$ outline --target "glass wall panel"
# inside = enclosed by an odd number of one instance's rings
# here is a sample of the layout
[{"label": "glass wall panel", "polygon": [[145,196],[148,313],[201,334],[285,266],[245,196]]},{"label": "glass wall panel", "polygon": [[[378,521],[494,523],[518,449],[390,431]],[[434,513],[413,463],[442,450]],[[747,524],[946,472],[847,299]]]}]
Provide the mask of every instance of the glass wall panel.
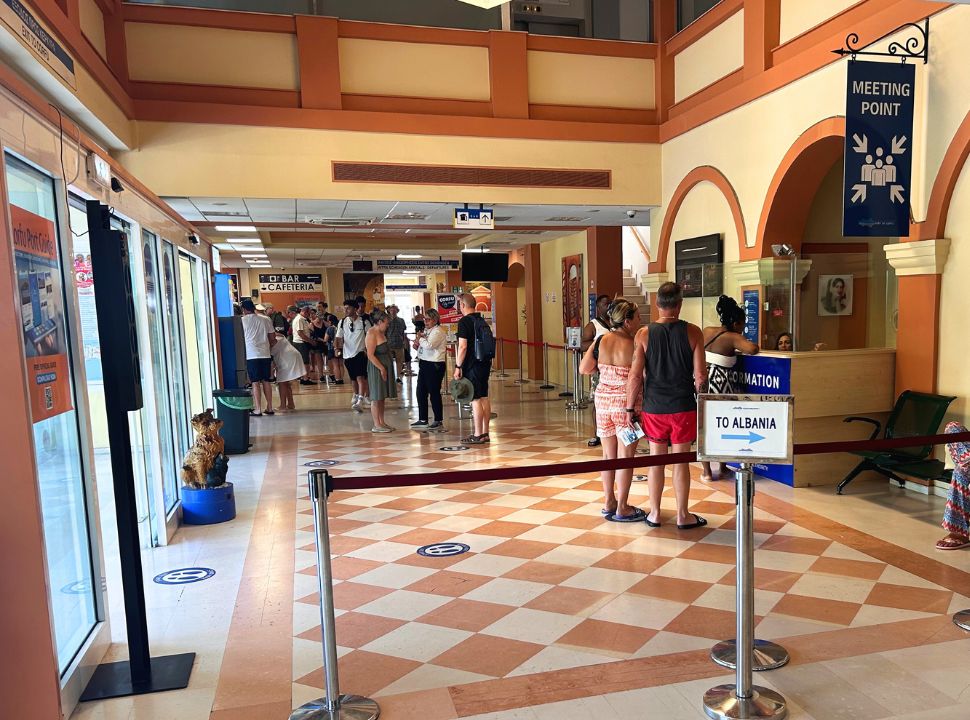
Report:
[{"label": "glass wall panel", "polygon": [[[183,349],[185,345],[182,310],[177,294],[185,289],[179,286],[176,250],[172,244],[163,240],[160,246],[163,283],[161,287],[162,295],[163,318],[165,323],[167,357],[170,374],[170,391],[172,402],[174,440],[177,454],[176,461],[180,463],[181,459],[189,449],[191,432],[188,405],[188,388]],[[178,484],[173,477],[170,494],[166,494],[166,509],[171,510],[177,500]]]},{"label": "glass wall panel", "polygon": [[81,458],[81,443],[71,367],[72,339],[68,324],[66,285],[59,239],[53,179],[8,154],[5,159],[19,293],[19,304],[30,387],[34,442],[47,562],[48,579],[59,670],[64,673],[98,622],[86,493],[86,480]]},{"label": "glass wall panel", "polygon": [[185,329],[185,342],[186,374],[188,379],[189,401],[190,412],[194,415],[205,410],[204,404],[203,377],[204,377],[203,354],[206,348],[206,340],[197,317],[198,309],[201,304],[197,293],[198,275],[195,271],[197,260],[181,253],[178,257],[181,294],[181,313]]}]

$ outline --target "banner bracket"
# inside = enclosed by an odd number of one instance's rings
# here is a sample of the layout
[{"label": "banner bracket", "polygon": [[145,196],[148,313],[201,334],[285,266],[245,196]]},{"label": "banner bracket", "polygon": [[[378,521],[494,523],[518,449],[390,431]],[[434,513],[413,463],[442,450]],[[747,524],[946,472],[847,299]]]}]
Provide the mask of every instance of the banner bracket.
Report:
[{"label": "banner bracket", "polygon": [[[923,60],[924,64],[928,63],[929,35],[929,16],[921,24],[915,23],[907,23],[898,27],[865,45],[859,46],[860,38],[858,33],[853,32],[846,36],[844,47],[831,51],[843,57],[848,56],[855,60],[857,56],[872,56],[898,58],[904,63],[910,58]],[[901,40],[895,40],[890,43],[885,52],[866,50],[874,45],[894,35],[904,31],[914,33]]]}]

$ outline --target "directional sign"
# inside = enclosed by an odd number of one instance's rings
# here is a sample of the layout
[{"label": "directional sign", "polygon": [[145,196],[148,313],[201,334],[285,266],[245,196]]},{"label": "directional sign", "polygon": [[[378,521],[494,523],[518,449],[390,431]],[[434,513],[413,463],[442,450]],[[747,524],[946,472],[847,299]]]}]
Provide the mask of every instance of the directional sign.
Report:
[{"label": "directional sign", "polygon": [[847,237],[891,237],[908,236],[909,232],[915,78],[914,64],[850,61],[848,65],[843,203],[843,235]]},{"label": "directional sign", "polygon": [[464,208],[456,208],[454,214],[453,227],[463,229],[486,230],[493,230],[495,226],[493,209],[487,208],[474,209],[466,207]]},{"label": "directional sign", "polygon": [[698,396],[698,460],[727,462],[738,461],[750,463],[761,462],[792,463],[793,396],[773,395],[722,395],[706,394]]}]

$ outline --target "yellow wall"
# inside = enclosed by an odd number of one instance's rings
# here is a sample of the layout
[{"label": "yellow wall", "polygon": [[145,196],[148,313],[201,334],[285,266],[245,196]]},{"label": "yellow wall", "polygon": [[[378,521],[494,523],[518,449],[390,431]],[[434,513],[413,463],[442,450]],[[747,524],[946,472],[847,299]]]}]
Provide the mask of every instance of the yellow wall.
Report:
[{"label": "yellow wall", "polygon": [[135,145],[134,124],[108,95],[91,75],[80,64],[76,64],[75,69],[77,81],[77,95],[80,102],[129,148]]},{"label": "yellow wall", "polygon": [[[738,241],[734,220],[726,200],[718,188],[709,182],[702,182],[693,188],[686,196],[673,226],[667,258],[667,265],[671,280],[676,279],[674,262],[676,241],[720,232],[723,238],[725,264],[737,262],[739,258]],[[687,298],[684,302],[681,318],[697,325],[716,324],[717,318],[713,311],[717,298]],[[724,272],[724,293],[733,296],[740,301],[740,292],[730,272]]]},{"label": "yellow wall", "polygon": [[858,3],[861,0],[780,0],[780,42],[784,43],[809,30],[833,16]]},{"label": "yellow wall", "polygon": [[[564,345],[565,338],[563,312],[562,257],[578,254],[583,254],[583,278],[584,298],[588,284],[588,272],[589,256],[587,250],[587,237],[585,231],[540,244],[541,291],[540,295],[543,336],[544,341],[551,344]],[[559,385],[564,384],[562,361],[562,351],[550,350],[550,378],[552,383]],[[530,314],[535,311],[530,307],[527,312]]]},{"label": "yellow wall", "polygon": [[[139,150],[118,155],[127,168],[160,195],[286,198],[305,198],[445,201],[463,200],[512,203],[589,204],[659,204],[660,145],[431,136],[181,123],[139,122]],[[531,188],[473,188],[438,185],[422,186],[333,182],[330,160],[374,162],[524,167],[612,169],[612,188],[604,190]]]},{"label": "yellow wall", "polygon": [[80,25],[82,32],[103,58],[107,58],[105,34],[104,19],[102,11],[94,0],[79,0]]},{"label": "yellow wall", "polygon": [[654,61],[649,59],[627,58],[535,51],[528,51],[529,99],[531,103],[645,109],[655,109]]},{"label": "yellow wall", "polygon": [[744,13],[743,8],[676,55],[674,60],[675,72],[674,100],[678,102],[743,66],[744,57],[743,24]]},{"label": "yellow wall", "polygon": [[130,79],[144,81],[202,84],[294,90],[300,88],[296,36],[282,33],[240,31],[201,27],[140,23],[125,23],[125,29]]},{"label": "yellow wall", "polygon": [[943,272],[940,320],[940,346],[938,390],[941,394],[954,395],[959,398],[951,405],[947,418],[959,420],[970,427],[970,373],[967,368],[967,357],[969,353],[967,328],[969,311],[967,282],[970,277],[970,167],[965,167],[956,185],[949,213],[945,236],[951,240],[948,258]]},{"label": "yellow wall", "polygon": [[482,47],[383,41],[376,40],[341,38],[338,42],[341,90],[346,93],[433,98],[449,98],[487,101],[490,97],[488,48]]}]

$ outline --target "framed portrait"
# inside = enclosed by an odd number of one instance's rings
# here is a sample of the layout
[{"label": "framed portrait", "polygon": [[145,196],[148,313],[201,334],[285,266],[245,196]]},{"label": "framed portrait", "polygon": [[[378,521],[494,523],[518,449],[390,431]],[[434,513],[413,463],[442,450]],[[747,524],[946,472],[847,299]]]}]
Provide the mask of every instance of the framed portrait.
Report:
[{"label": "framed portrait", "polygon": [[583,261],[582,254],[562,257],[562,300],[564,320],[564,327],[583,327],[585,297],[582,265]]},{"label": "framed portrait", "polygon": [[820,275],[818,287],[818,315],[823,317],[832,316],[851,316],[853,312],[853,298],[854,294],[853,277],[850,273],[841,275]]}]

